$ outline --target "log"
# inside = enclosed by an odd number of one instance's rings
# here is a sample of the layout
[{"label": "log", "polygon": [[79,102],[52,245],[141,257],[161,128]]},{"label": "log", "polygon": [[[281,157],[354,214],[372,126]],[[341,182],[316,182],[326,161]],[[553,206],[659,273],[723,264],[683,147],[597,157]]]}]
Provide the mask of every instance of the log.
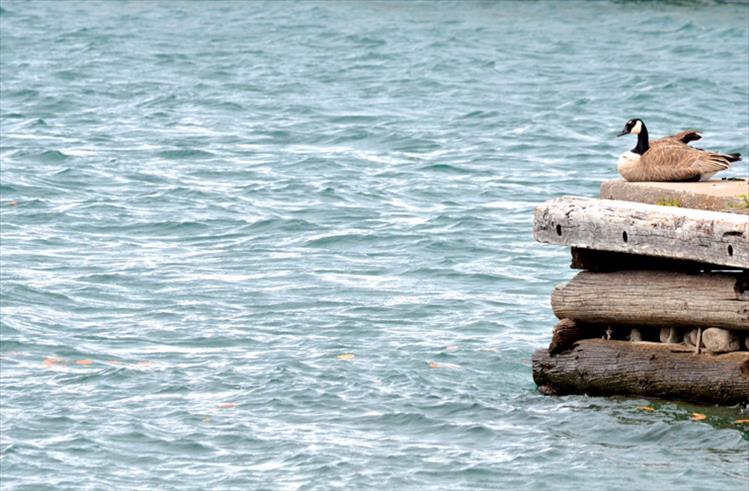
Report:
[{"label": "log", "polygon": [[749,403],[749,352],[736,352],[719,355],[704,354],[698,355],[665,344],[643,342],[637,343],[596,339],[579,340],[572,350],[551,357],[547,349],[539,349],[532,355],[533,379],[543,394],[585,394],[601,396],[626,395],[690,401],[702,403],[729,405]]},{"label": "log", "polygon": [[573,344],[579,340],[595,337],[600,337],[604,329],[599,326],[594,326],[581,324],[569,319],[562,319],[554,328],[552,336],[552,340],[549,346],[549,352],[553,355],[569,349]]},{"label": "log", "polygon": [[728,329],[749,330],[749,276],[742,273],[707,273],[695,275],[663,271],[621,271],[604,273],[581,272],[567,283],[556,287],[552,293],[551,304],[555,315],[560,319],[571,319],[577,322],[643,327],[679,327],[698,328],[719,327]]},{"label": "log", "polygon": [[749,220],[745,215],[638,203],[632,202],[574,197],[563,197],[544,203],[536,208],[534,219],[534,238],[540,242],[592,249],[689,260],[730,267],[749,269]]}]

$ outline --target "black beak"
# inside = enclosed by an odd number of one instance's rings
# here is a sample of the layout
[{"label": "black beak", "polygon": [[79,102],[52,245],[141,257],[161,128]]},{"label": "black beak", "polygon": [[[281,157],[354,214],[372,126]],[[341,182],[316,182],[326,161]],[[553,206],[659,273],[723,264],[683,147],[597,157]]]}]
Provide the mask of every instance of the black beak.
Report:
[{"label": "black beak", "polygon": [[624,136],[624,135],[629,134],[629,132],[625,127],[625,129],[620,132],[620,133],[615,136],[619,137]]}]

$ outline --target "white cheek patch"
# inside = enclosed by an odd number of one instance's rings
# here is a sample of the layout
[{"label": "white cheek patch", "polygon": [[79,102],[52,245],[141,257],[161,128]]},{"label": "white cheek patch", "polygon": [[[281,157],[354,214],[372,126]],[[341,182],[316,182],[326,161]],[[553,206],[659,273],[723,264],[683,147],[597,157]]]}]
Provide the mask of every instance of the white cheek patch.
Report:
[{"label": "white cheek patch", "polygon": [[639,135],[641,133],[642,125],[641,121],[637,121],[635,125],[630,132],[632,134],[637,134]]}]

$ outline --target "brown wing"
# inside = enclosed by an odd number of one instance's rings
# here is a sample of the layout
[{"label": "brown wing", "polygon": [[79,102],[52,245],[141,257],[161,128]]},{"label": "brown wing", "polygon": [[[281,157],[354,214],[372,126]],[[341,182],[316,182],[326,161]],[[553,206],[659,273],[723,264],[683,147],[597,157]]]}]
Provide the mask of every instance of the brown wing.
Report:
[{"label": "brown wing", "polygon": [[652,143],[664,142],[669,141],[680,142],[686,144],[692,141],[696,141],[702,138],[701,137],[699,130],[685,130],[672,135],[668,136],[654,142]]},{"label": "brown wing", "polygon": [[702,136],[699,130],[686,130],[678,132],[674,135],[668,136],[666,138],[682,142],[683,143],[687,143],[699,140]]},{"label": "brown wing", "polygon": [[641,163],[643,170],[648,176],[648,180],[659,181],[678,181],[698,179],[701,174],[717,172],[729,168],[730,164],[727,156],[690,147],[674,139],[663,139],[651,144],[650,149],[641,156]]}]

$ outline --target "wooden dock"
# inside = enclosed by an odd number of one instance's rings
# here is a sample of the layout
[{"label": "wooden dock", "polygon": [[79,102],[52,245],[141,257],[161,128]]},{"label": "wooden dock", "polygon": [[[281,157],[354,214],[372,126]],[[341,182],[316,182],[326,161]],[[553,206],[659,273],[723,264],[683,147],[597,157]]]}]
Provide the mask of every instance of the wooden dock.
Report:
[{"label": "wooden dock", "polygon": [[630,183],[619,180],[602,183],[600,199],[565,197],[552,200],[537,207],[534,220],[534,237],[541,242],[571,247],[571,267],[583,270],[567,283],[555,288],[551,296],[552,311],[560,320],[553,332],[551,346],[533,353],[533,377],[539,388],[545,394],[586,393],[596,395],[631,395],[721,404],[749,404],[749,180],[711,181],[700,183]]}]

